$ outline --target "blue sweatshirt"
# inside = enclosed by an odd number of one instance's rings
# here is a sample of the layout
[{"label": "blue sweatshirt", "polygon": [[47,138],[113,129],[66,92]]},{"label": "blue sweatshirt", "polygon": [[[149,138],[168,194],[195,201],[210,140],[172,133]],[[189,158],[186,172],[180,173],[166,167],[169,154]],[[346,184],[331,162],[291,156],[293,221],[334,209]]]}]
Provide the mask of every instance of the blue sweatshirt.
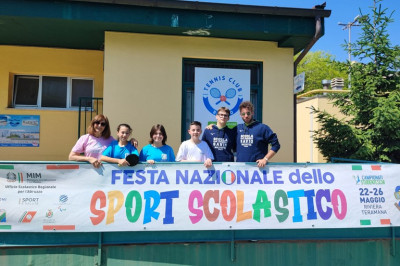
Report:
[{"label": "blue sweatshirt", "polygon": [[253,121],[252,123],[246,126],[245,124],[239,124],[237,127],[237,162],[255,162],[256,160],[264,158],[268,152],[269,144],[271,144],[271,150],[277,153],[280,148],[280,145],[277,136],[270,128],[270,127],[257,121]]},{"label": "blue sweatshirt", "polygon": [[214,162],[234,162],[234,157],[233,153],[236,148],[236,128],[232,129],[225,127],[220,129],[214,124],[211,130],[205,129],[202,138],[202,140],[206,142],[210,148],[214,156]]}]

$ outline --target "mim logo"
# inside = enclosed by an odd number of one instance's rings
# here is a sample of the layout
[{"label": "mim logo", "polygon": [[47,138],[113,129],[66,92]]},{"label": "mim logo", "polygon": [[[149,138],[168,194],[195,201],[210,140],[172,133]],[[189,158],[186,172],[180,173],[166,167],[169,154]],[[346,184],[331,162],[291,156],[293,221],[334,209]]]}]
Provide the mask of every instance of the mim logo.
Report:
[{"label": "mim logo", "polygon": [[41,173],[26,173],[26,177],[29,179],[40,179],[42,178]]}]

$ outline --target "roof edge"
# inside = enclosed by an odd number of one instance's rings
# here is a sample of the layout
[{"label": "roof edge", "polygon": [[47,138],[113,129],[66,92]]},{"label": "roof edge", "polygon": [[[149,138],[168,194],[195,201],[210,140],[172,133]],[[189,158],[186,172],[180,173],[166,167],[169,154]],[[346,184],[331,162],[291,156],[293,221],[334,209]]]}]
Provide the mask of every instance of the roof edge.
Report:
[{"label": "roof edge", "polygon": [[250,5],[228,4],[192,1],[168,0],[64,0],[70,2],[82,2],[95,3],[110,4],[123,5],[142,6],[151,7],[168,8],[192,10],[212,11],[219,12],[242,13],[252,14],[275,15],[309,17],[329,17],[331,14],[331,10],[325,10],[322,8],[314,8],[310,9],[300,8],[291,8],[272,6],[260,6]]}]

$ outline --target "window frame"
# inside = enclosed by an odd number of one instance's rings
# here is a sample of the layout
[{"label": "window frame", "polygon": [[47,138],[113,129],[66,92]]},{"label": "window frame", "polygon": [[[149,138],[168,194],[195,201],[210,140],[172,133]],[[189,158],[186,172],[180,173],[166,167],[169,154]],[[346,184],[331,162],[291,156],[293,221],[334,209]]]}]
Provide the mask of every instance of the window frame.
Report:
[{"label": "window frame", "polygon": [[[88,80],[92,81],[92,89],[91,96],[93,99],[94,95],[95,82],[94,78],[87,77],[71,76],[45,75],[20,74],[19,74],[13,74],[12,98],[12,102],[11,107],[17,109],[33,109],[56,110],[78,110],[80,106],[72,106],[72,80]],[[43,77],[47,77],[66,78],[68,83],[66,84],[67,88],[65,100],[66,102],[66,107],[43,107],[42,104],[43,81]],[[17,85],[18,81],[16,80],[19,78],[30,78],[39,80],[37,96],[37,100],[35,105],[16,104],[18,89]]]},{"label": "window frame", "polygon": [[[211,67],[205,65],[215,65],[215,68],[228,68],[229,70],[229,65],[234,66],[234,65],[243,67],[231,68],[234,69],[247,69],[251,70],[251,66],[255,67],[258,72],[258,83],[250,84],[250,100],[253,104],[255,108],[254,118],[259,121],[262,121],[263,89],[263,61],[249,61],[227,60],[209,59],[187,58],[182,58],[182,87],[181,128],[181,141],[185,141],[187,138],[187,127],[186,122],[187,116],[186,112],[187,104],[187,94],[189,90],[193,92],[193,99],[194,97],[194,82],[187,82],[185,79],[185,68],[186,64],[196,64],[200,67]],[[227,65],[223,67],[218,67],[218,65]],[[248,68],[244,68],[244,66],[248,65]],[[192,113],[195,111],[192,107]],[[254,98],[254,93],[256,95]]]}]

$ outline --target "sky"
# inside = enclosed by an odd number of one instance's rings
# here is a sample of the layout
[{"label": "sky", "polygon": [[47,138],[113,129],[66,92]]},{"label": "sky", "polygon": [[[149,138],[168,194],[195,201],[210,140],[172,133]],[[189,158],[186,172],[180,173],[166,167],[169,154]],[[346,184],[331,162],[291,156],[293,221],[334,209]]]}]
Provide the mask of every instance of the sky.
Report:
[{"label": "sky", "polygon": [[[326,10],[332,10],[331,16],[325,19],[325,35],[320,38],[310,51],[315,51],[322,50],[334,55],[335,59],[341,61],[346,61],[348,58],[348,53],[344,50],[343,46],[350,36],[348,30],[343,30],[343,26],[338,26],[338,22],[346,24],[353,21],[356,16],[360,14],[360,9],[363,14],[371,13],[370,7],[374,5],[372,0],[197,0],[199,2],[208,2],[250,5],[288,7],[297,8],[311,8],[316,5],[322,4],[326,1]],[[400,0],[384,0],[380,2],[383,8],[387,8],[387,15],[394,11],[392,18],[395,20],[388,26],[388,31],[392,45],[400,45],[400,14],[400,10],[395,9],[400,7]],[[351,28],[351,41],[353,42],[360,36],[361,28],[356,26]]]}]

